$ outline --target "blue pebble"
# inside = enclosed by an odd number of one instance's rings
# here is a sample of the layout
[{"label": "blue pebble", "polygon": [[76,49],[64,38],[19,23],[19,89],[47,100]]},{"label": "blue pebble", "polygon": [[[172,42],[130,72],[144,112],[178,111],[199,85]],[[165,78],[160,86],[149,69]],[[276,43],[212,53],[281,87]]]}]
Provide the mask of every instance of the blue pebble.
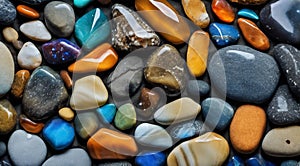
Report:
[{"label": "blue pebble", "polygon": [[280,166],[297,166],[298,162],[294,160],[286,160],[288,161],[283,161]]},{"label": "blue pebble", "polygon": [[56,118],[52,120],[47,124],[46,124],[43,130],[43,136],[48,143],[56,150],[60,150],[64,149],[70,145],[71,145],[75,137],[75,133],[74,129],[71,124],[59,118]]},{"label": "blue pebble", "polygon": [[217,46],[222,47],[234,44],[235,43],[239,40],[240,36],[239,32],[233,25],[229,25],[220,23],[211,23],[209,27],[209,32],[213,41]]},{"label": "blue pebble", "polygon": [[136,165],[141,166],[164,166],[165,164],[166,159],[166,155],[164,153],[160,152],[150,152],[143,154],[136,157],[135,160]]},{"label": "blue pebble", "polygon": [[97,109],[97,113],[100,117],[105,123],[111,123],[113,120],[115,116],[116,112],[116,106],[113,104],[107,104]]},{"label": "blue pebble", "polygon": [[249,9],[242,9],[238,12],[238,16],[248,18],[254,20],[259,20],[259,17],[253,10]]},{"label": "blue pebble", "polygon": [[227,166],[244,166],[244,161],[238,156],[233,156],[229,161],[227,164]]}]

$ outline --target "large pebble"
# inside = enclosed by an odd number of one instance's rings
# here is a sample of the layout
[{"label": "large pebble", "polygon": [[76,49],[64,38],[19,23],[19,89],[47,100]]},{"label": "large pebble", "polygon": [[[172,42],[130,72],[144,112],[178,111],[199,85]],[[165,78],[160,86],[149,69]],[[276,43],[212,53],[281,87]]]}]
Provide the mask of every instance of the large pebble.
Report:
[{"label": "large pebble", "polygon": [[227,97],[237,101],[251,103],[262,103],[270,99],[276,89],[280,76],[280,72],[276,62],[273,57],[269,55],[255,50],[246,46],[238,45],[234,45],[218,50],[212,57],[208,67],[209,72],[212,85],[220,92],[227,95]]},{"label": "large pebble", "polygon": [[159,126],[153,124],[147,123],[141,123],[136,129],[134,133],[134,136],[137,142],[145,146],[149,146],[150,147],[166,149],[172,146],[173,144],[172,138],[170,136],[167,132],[166,130]]},{"label": "large pebble", "polygon": [[0,135],[10,133],[8,132],[12,131],[15,126],[17,122],[17,113],[15,109],[11,103],[7,100],[6,99],[2,99],[1,101],[0,99]]},{"label": "large pebble", "polygon": [[6,94],[10,89],[12,85],[14,78],[15,67],[13,58],[11,53],[4,43],[3,44],[0,40],[0,53],[1,57],[0,66],[0,97]]},{"label": "large pebble", "polygon": [[26,36],[32,40],[37,41],[43,42],[51,40],[52,36],[51,35],[43,23],[44,22],[42,22],[38,20],[34,20],[36,21],[32,21],[24,23],[20,26],[20,31]]},{"label": "large pebble", "polygon": [[191,165],[201,165],[205,166],[212,165],[222,165],[225,161],[227,158],[229,154],[229,147],[228,143],[225,138],[224,139],[221,135],[211,132],[209,132],[205,134],[191,140],[182,143],[173,149],[171,153],[169,155],[167,161],[168,165],[176,166]]},{"label": "large pebble", "polygon": [[262,143],[262,148],[266,154],[276,157],[291,157],[300,155],[300,126],[288,126],[290,127],[279,128],[275,128],[269,131],[265,136]]},{"label": "large pebble", "polygon": [[11,159],[16,166],[27,166],[32,165],[30,166],[37,165],[41,165],[42,163],[46,158],[47,152],[47,148],[43,140],[39,137],[28,133],[23,130],[16,130],[10,137],[8,143],[8,152]]},{"label": "large pebble", "polygon": [[17,61],[18,59],[18,63],[20,66],[21,67],[25,69],[32,70],[40,66],[42,62],[42,57],[40,52],[36,46],[31,42],[26,42],[21,49],[18,54]]},{"label": "large pebble", "polygon": [[78,113],[76,117],[75,116],[74,124],[76,133],[83,139],[86,140],[92,136],[98,129],[100,126],[99,127],[100,122],[97,116],[94,112],[84,112],[82,113]]},{"label": "large pebble", "polygon": [[148,152],[137,156],[135,159],[135,164],[138,166],[164,166],[165,164],[166,159],[166,155],[162,152]]},{"label": "large pebble", "polygon": [[0,0],[0,9],[1,7],[0,14],[0,24],[2,24],[6,25],[11,23],[16,19],[17,13],[16,9],[12,3],[8,0]]},{"label": "large pebble", "polygon": [[114,124],[117,125],[115,126],[121,130],[126,130],[132,128],[136,123],[136,113],[135,108],[132,104],[128,103],[119,107],[114,120]]},{"label": "large pebble", "polygon": [[192,121],[184,122],[179,124],[173,125],[169,128],[168,129],[169,132],[172,138],[175,138],[173,139],[178,140],[190,138],[197,135],[198,134],[200,134],[200,132],[203,126],[203,122],[198,120],[193,121],[192,119]]},{"label": "large pebble", "polygon": [[57,113],[59,109],[65,105],[67,101],[69,96],[63,82],[58,74],[50,68],[46,66],[42,66],[36,69],[35,69],[30,78],[26,86],[25,90],[23,94],[23,98],[22,103],[24,112],[30,119],[39,121],[47,119]]}]

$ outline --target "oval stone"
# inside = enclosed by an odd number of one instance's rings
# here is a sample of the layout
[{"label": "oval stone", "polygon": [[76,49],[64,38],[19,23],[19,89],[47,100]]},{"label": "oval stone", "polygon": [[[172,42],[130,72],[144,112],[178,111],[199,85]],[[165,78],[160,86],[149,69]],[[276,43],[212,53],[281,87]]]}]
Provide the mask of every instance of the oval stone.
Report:
[{"label": "oval stone", "polygon": [[28,6],[24,5],[18,5],[17,8],[18,13],[23,16],[31,19],[38,19],[40,16],[39,12],[38,12],[34,9]]},{"label": "oval stone", "polygon": [[2,100],[0,100],[0,135],[6,134],[13,130],[17,122],[17,113],[15,109],[11,103],[8,100],[4,99]]},{"label": "oval stone", "polygon": [[132,104],[128,103],[129,104],[125,104],[119,107],[114,120],[114,124],[117,125],[115,126],[121,130],[126,130],[132,128],[136,123],[136,113],[135,108]]},{"label": "oval stone", "polygon": [[212,3],[212,10],[220,20],[226,23],[230,23],[234,21],[235,17],[235,13],[233,9],[229,3],[225,0],[213,0]]},{"label": "oval stone", "polygon": [[8,27],[4,28],[2,32],[3,36],[4,37],[6,41],[11,42],[16,41],[14,40],[18,40],[19,36],[18,32],[13,28],[11,27]]},{"label": "oval stone", "polygon": [[189,18],[191,20],[197,25],[202,28],[206,28],[209,24],[210,22],[210,18],[206,10],[206,8],[204,2],[201,0],[182,0],[181,3],[185,12],[185,13]]},{"label": "oval stone", "polygon": [[219,47],[222,47],[234,44],[235,43],[239,40],[240,36],[239,32],[233,25],[229,25],[220,23],[211,23],[209,27],[209,32],[211,36],[212,41]]},{"label": "oval stone", "polygon": [[38,20],[34,20],[36,21],[32,21],[24,23],[20,26],[20,31],[26,36],[32,40],[41,42],[45,42],[51,40],[52,36],[51,35],[45,26],[44,23]]},{"label": "oval stone", "polygon": [[60,109],[58,113],[59,113],[59,116],[63,119],[67,121],[72,121],[74,117],[74,113],[70,108],[66,107],[65,107],[61,109]]},{"label": "oval stone", "polygon": [[18,54],[18,58],[17,56],[18,63],[20,66],[21,67],[25,69],[32,70],[40,66],[42,62],[42,57],[40,52],[36,46],[31,42],[26,42],[22,47]]},{"label": "oval stone", "polygon": [[244,9],[246,8],[239,10],[238,12],[238,16],[241,17],[242,17],[254,20],[259,20],[259,17],[253,10],[249,9]]},{"label": "oval stone", "polygon": [[13,58],[11,53],[4,43],[3,44],[0,40],[0,53],[1,57],[0,66],[0,97],[1,97],[7,93],[10,89],[12,85],[14,78],[15,67]]},{"label": "oval stone", "polygon": [[15,6],[8,0],[1,0],[0,3],[0,24],[5,25],[12,23],[16,18],[17,14],[17,12]]}]

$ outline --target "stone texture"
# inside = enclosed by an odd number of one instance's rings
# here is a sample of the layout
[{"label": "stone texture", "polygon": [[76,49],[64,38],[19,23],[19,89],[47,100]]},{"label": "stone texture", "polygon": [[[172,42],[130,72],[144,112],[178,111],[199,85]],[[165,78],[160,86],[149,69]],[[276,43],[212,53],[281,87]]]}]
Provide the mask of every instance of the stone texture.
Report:
[{"label": "stone texture", "polygon": [[6,94],[10,89],[12,85],[14,78],[15,67],[13,58],[11,53],[4,43],[3,44],[0,40],[0,53],[1,57],[0,66],[0,97]]},{"label": "stone texture", "polygon": [[27,132],[36,134],[40,133],[40,131],[44,128],[44,124],[42,123],[38,123],[31,120],[24,115],[22,113],[19,117],[19,123],[22,128],[27,131]]},{"label": "stone texture", "polygon": [[201,28],[205,28],[209,25],[210,21],[210,18],[206,10],[206,8],[204,2],[201,0],[182,0],[181,3],[185,12],[185,13],[189,18],[191,20],[197,25]]},{"label": "stone texture", "polygon": [[17,61],[18,59],[18,63],[20,66],[21,67],[28,70],[32,70],[40,66],[42,62],[42,57],[40,52],[36,46],[31,42],[26,42],[22,47],[18,54]]},{"label": "stone texture", "polygon": [[43,23],[44,22],[42,22],[38,20],[34,20],[36,21],[32,21],[24,23],[20,26],[20,31],[26,36],[30,39],[35,41],[44,42],[51,40],[52,36],[51,35]]},{"label": "stone texture", "polygon": [[17,113],[15,109],[11,103],[7,100],[6,99],[2,99],[1,101],[0,99],[0,135],[7,134],[11,131],[12,131],[15,126],[17,122]]},{"label": "stone texture", "polygon": [[30,77],[30,72],[27,70],[19,70],[15,75],[13,83],[11,89],[11,94],[16,98],[21,98],[23,96],[23,92],[28,81]]},{"label": "stone texture", "polygon": [[222,21],[226,23],[230,23],[234,21],[235,17],[235,12],[234,10],[229,3],[225,0],[213,0],[212,3],[212,10],[217,17]]},{"label": "stone texture", "polygon": [[132,128],[136,123],[136,113],[135,108],[132,104],[128,103],[119,107],[114,120],[114,123],[117,128],[121,130],[126,130]]},{"label": "stone texture", "polygon": [[15,40],[18,40],[19,36],[18,33],[14,28],[10,27],[5,27],[7,28],[4,28],[2,32],[3,36],[4,37],[6,41],[11,42]]},{"label": "stone texture", "polygon": [[88,139],[97,131],[100,126],[100,122],[97,116],[94,112],[84,112],[82,113],[78,113],[76,117],[75,116],[74,124],[76,133],[80,136],[79,137],[83,139],[83,140],[87,140]]},{"label": "stone texture", "polygon": [[18,13],[23,16],[31,19],[38,19],[40,16],[39,12],[32,8],[28,6],[24,5],[18,5],[17,8]]},{"label": "stone texture", "polygon": [[1,7],[0,16],[0,24],[5,25],[12,23],[16,18],[17,14],[16,9],[12,3],[8,0],[0,0],[0,9]]}]

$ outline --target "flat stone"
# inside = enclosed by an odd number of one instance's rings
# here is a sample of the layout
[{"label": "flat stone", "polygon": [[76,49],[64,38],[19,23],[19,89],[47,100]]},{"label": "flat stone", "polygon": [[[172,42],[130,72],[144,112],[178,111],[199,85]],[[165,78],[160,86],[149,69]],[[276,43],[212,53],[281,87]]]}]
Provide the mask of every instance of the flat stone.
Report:
[{"label": "flat stone", "polygon": [[19,123],[22,128],[27,131],[27,132],[36,134],[40,133],[40,132],[44,127],[44,123],[38,123],[31,120],[23,114],[22,113],[19,117]]},{"label": "flat stone", "polygon": [[78,8],[82,8],[87,6],[87,5],[93,1],[94,0],[73,0],[74,6]]},{"label": "flat stone", "polygon": [[19,0],[27,4],[32,5],[38,5],[43,4],[51,0]]},{"label": "flat stone", "polygon": [[4,43],[3,44],[0,40],[0,52],[1,56],[0,67],[0,97],[6,94],[10,89],[12,85],[14,78],[15,67],[13,58],[11,53]]},{"label": "flat stone", "polygon": [[70,104],[71,108],[78,111],[82,110],[86,110],[96,108],[105,104],[108,99],[108,92],[100,77],[99,77],[95,75],[90,75],[77,80],[75,83],[72,95],[70,100]]},{"label": "flat stone", "polygon": [[168,129],[169,132],[171,137],[176,140],[180,140],[190,138],[196,136],[198,134],[200,134],[200,132],[203,126],[203,122],[198,120],[194,120],[196,121],[192,121],[184,122],[179,124],[173,125],[169,128]]},{"label": "flat stone", "polygon": [[132,128],[136,123],[136,113],[135,108],[132,104],[128,103],[119,107],[115,117],[114,122],[115,126],[121,130],[126,130]]},{"label": "flat stone", "polygon": [[[68,99],[68,94],[66,89],[64,86],[63,82],[58,74],[50,68],[46,66],[41,66],[34,71],[31,76],[24,90],[22,103],[24,112],[30,119],[38,121],[47,119],[57,113],[59,109],[63,107],[66,103]],[[48,90],[51,89],[51,91]]]},{"label": "flat stone", "polygon": [[235,17],[235,12],[229,3],[225,0],[213,0],[212,3],[212,10],[218,18],[222,21],[226,23],[230,23],[234,21]]},{"label": "flat stone", "polygon": [[202,97],[208,94],[210,90],[210,86],[207,82],[200,80],[190,80],[189,82],[188,80],[187,87],[187,91],[189,95],[194,96],[198,96]]},{"label": "flat stone", "polygon": [[269,0],[229,0],[232,2],[244,5],[260,5],[265,3]]},{"label": "flat stone", "polygon": [[171,137],[164,128],[160,127],[160,126],[148,123],[143,123],[138,126],[137,127],[134,133],[134,136],[137,142],[145,146],[151,147],[155,148],[166,149],[172,146],[173,144],[172,138]]},{"label": "flat stone", "polygon": [[234,44],[239,40],[240,36],[238,29],[234,26],[220,23],[211,23],[209,27],[209,32],[211,36],[212,41],[214,42],[216,46],[221,47],[229,46],[230,45]]},{"label": "flat stone", "polygon": [[42,22],[38,20],[34,20],[36,21],[32,21],[24,23],[20,26],[20,31],[26,36],[32,40],[36,41],[45,42],[51,40],[52,36],[51,35],[43,23],[44,22]]},{"label": "flat stone", "polygon": [[206,8],[204,2],[201,0],[182,0],[181,3],[185,12],[185,13],[191,21],[192,21],[197,25],[202,28],[206,28],[209,24],[210,22],[210,18],[206,10]]},{"label": "flat stone", "polygon": [[14,165],[18,166],[31,165],[41,165],[42,163],[46,158],[47,153],[47,149],[46,145],[43,140],[39,137],[28,133],[23,130],[16,130],[10,137],[8,143],[8,152],[11,159],[14,164]]},{"label": "flat stone", "polygon": [[88,139],[97,131],[100,126],[100,122],[97,116],[94,112],[84,112],[82,113],[78,113],[76,117],[75,116],[74,124],[76,133],[80,136],[79,137],[83,139],[83,140],[87,140]]},{"label": "flat stone", "polygon": [[138,166],[164,166],[166,161],[166,155],[162,152],[146,152],[148,153],[139,154],[135,159],[135,164]]},{"label": "flat stone", "polygon": [[45,6],[44,11],[44,17],[47,28],[54,34],[59,37],[66,37],[70,36],[74,29],[75,21],[75,14],[73,8],[67,3],[60,1],[52,1]]},{"label": "flat stone", "polygon": [[258,147],[265,131],[266,125],[266,120],[267,122],[265,111],[261,108],[257,106],[251,105],[242,105],[237,109],[235,114],[230,125],[229,133],[231,142],[234,149],[240,153],[247,154],[253,153]]},{"label": "flat stone", "polygon": [[120,50],[132,51],[132,50],[140,48],[144,48],[150,46],[158,46],[160,43],[160,38],[155,32],[137,13],[132,10],[121,4],[115,4],[112,8],[112,14],[113,18],[112,23],[112,45],[116,48]]},{"label": "flat stone", "polygon": [[11,90],[11,94],[15,97],[19,99],[20,98],[23,96],[23,93],[26,85],[30,77],[30,72],[27,70],[19,70],[15,75],[13,84],[12,85]]},{"label": "flat stone", "polygon": [[113,104],[107,104],[101,107],[96,110],[98,115],[102,120],[105,123],[112,123],[112,121],[113,121],[116,114],[116,109],[117,109],[115,105]]},{"label": "flat stone", "polygon": [[276,62],[273,57],[269,55],[255,50],[246,46],[238,45],[234,45],[236,46],[231,46],[218,50],[212,57],[208,67],[208,71],[211,79],[211,83],[216,89],[227,97],[233,100],[242,102],[253,103],[261,103],[265,102],[271,98],[276,88],[279,81],[280,76],[280,72]]},{"label": "flat stone", "polygon": [[17,122],[17,113],[15,109],[11,103],[7,100],[6,99],[2,99],[1,101],[0,99],[0,135],[7,134],[14,129],[15,126]]},{"label": "flat stone", "polygon": [[228,143],[225,138],[224,139],[221,135],[211,132],[209,132],[205,134],[198,137],[182,143],[173,149],[169,155],[167,160],[167,164],[170,165],[174,166],[189,165],[222,165],[225,161],[227,158],[229,154],[229,147]]},{"label": "flat stone", "polygon": [[16,18],[17,14],[16,9],[12,3],[8,0],[0,0],[0,9],[1,7],[0,16],[0,24],[5,25],[12,23]]},{"label": "flat stone", "polygon": [[7,149],[6,148],[6,144],[4,142],[0,142],[0,157],[1,157],[5,154]]},{"label": "flat stone", "polygon": [[18,13],[23,16],[31,19],[38,19],[40,16],[39,12],[32,8],[28,6],[24,5],[18,5],[17,8]]},{"label": "flat stone", "polygon": [[62,108],[61,108],[58,113],[59,113],[59,116],[63,119],[67,121],[72,121],[74,117],[74,113],[70,108],[66,107]]},{"label": "flat stone", "polygon": [[[186,97],[183,97],[167,104],[160,108],[155,112],[154,117],[155,121],[163,125],[169,125],[196,118],[201,109],[201,106],[197,103],[191,99]],[[185,111],[188,110],[190,111]]]},{"label": "flat stone", "polygon": [[238,16],[241,17],[242,17],[254,20],[259,20],[259,17],[253,10],[244,8],[244,9],[239,10],[238,12]]},{"label": "flat stone", "polygon": [[20,66],[21,67],[28,70],[32,70],[40,66],[42,62],[42,57],[40,52],[36,46],[31,42],[26,42],[22,47],[18,54],[17,61],[18,59],[18,63]]},{"label": "flat stone", "polygon": [[11,42],[15,40],[18,40],[19,36],[18,33],[14,28],[10,27],[5,27],[7,28],[4,28],[2,32],[3,36],[4,37],[6,41]]},{"label": "flat stone", "polygon": [[290,127],[278,128],[274,128],[267,133],[264,138],[262,144],[262,148],[265,153],[271,156],[278,157],[289,157],[298,156],[300,153],[300,126],[288,126]]},{"label": "flat stone", "polygon": [[44,162],[42,166],[54,166],[63,165],[82,166],[88,166],[92,165],[91,159],[89,157],[86,151],[80,148],[72,148],[61,154],[54,155],[49,158]]}]

